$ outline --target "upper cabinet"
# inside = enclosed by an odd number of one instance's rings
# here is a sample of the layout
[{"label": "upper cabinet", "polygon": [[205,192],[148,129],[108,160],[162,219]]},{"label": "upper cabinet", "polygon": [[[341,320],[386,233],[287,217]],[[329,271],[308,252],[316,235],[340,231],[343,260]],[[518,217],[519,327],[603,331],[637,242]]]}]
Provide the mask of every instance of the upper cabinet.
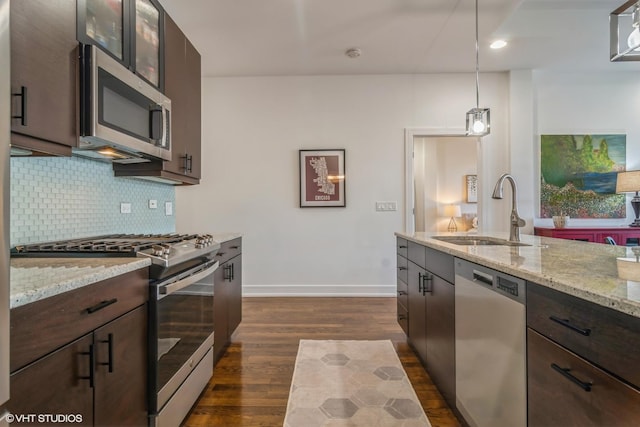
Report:
[{"label": "upper cabinet", "polygon": [[198,184],[201,176],[201,58],[198,52],[171,18],[165,13],[164,18],[164,45],[165,95],[171,99],[172,105],[172,160],[147,163],[129,164],[113,164],[114,171],[116,176],[133,176],[158,180],[163,180],[177,184]]},{"label": "upper cabinet", "polygon": [[11,89],[12,93],[11,110],[11,145],[14,153],[20,153],[22,148],[30,152],[58,155],[71,155],[71,147],[76,146],[78,141],[77,118],[78,86],[77,80],[78,56],[75,26],[76,18],[76,0],[30,0],[10,2],[11,52]]},{"label": "upper cabinet", "polygon": [[85,44],[91,44],[99,47],[152,85],[162,90],[164,81],[163,60],[163,9],[156,0],[77,0],[77,36],[79,41]]}]

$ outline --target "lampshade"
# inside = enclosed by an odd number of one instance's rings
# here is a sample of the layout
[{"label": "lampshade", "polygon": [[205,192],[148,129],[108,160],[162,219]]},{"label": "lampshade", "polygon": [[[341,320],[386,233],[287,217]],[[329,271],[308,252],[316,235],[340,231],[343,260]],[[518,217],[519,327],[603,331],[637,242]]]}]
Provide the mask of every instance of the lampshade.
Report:
[{"label": "lampshade", "polygon": [[633,192],[640,191],[640,171],[629,171],[625,172],[621,172],[617,174],[616,189],[616,193]]},{"label": "lampshade", "polygon": [[460,217],[461,215],[461,209],[460,205],[457,205],[452,204],[448,205],[445,205],[444,210],[444,215],[447,217]]},{"label": "lampshade", "polygon": [[478,0],[475,0],[475,29],[476,69],[476,106],[466,113],[466,134],[472,136],[483,136],[490,133],[490,112],[488,108],[479,108],[479,51],[478,28]]},{"label": "lampshade", "polygon": [[640,7],[639,0],[627,0],[619,7],[610,13],[610,61],[640,61],[640,30],[639,26],[640,20]]}]

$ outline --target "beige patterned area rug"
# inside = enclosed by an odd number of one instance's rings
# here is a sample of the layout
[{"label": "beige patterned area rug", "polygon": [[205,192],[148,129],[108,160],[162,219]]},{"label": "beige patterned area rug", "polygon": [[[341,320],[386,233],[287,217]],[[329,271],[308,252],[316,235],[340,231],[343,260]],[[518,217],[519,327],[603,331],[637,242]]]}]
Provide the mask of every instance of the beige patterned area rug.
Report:
[{"label": "beige patterned area rug", "polygon": [[284,424],[285,427],[361,426],[366,427],[431,427],[424,412],[390,341],[347,341],[301,340],[299,346]]}]

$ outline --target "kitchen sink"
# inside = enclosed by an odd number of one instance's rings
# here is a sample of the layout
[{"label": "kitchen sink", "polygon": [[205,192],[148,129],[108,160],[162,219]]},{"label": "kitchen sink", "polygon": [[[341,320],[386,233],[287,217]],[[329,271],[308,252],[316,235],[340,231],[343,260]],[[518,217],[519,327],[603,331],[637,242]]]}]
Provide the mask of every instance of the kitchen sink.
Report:
[{"label": "kitchen sink", "polygon": [[477,246],[532,246],[525,243],[511,241],[493,237],[475,235],[477,236],[433,236],[433,239],[439,240],[444,242],[458,245]]}]

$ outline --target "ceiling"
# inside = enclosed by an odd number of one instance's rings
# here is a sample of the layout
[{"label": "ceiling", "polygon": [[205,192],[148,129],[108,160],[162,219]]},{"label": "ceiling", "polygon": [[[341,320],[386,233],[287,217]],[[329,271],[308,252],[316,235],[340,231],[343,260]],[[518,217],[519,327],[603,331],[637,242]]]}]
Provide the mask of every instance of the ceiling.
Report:
[{"label": "ceiling", "polygon": [[[475,0],[160,0],[165,8],[202,55],[202,76],[260,76],[350,74],[404,74],[450,72],[471,72],[475,70]],[[624,0],[479,0],[480,71],[501,71],[521,69],[640,71],[640,62],[612,63],[608,60],[609,13],[622,4]],[[509,44],[502,50],[489,49],[488,44],[496,38],[504,38]],[[345,56],[345,50],[354,47],[361,49],[361,57],[354,59]]]}]

